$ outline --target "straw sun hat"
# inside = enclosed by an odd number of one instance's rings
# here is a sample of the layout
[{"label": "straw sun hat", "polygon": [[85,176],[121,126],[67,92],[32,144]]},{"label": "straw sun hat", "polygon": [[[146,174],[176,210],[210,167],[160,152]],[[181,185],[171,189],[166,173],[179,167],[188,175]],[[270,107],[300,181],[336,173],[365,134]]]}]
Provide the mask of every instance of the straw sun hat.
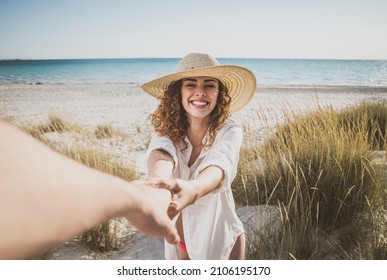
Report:
[{"label": "straw sun hat", "polygon": [[177,66],[175,73],[155,79],[142,85],[142,89],[151,95],[159,99],[163,96],[165,91],[170,83],[184,78],[206,76],[215,78],[219,80],[227,87],[231,98],[230,111],[234,112],[239,110],[243,107],[250,101],[254,94],[256,89],[256,80],[254,74],[249,70],[240,66],[228,65],[220,65],[218,61],[213,57],[207,54],[191,53],[181,59]]}]

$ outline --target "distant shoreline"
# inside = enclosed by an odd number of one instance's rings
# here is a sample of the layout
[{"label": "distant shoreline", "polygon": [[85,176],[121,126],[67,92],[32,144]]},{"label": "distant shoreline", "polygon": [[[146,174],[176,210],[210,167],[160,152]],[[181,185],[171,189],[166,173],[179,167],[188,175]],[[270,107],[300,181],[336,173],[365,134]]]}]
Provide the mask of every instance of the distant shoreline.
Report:
[{"label": "distant shoreline", "polygon": [[[178,58],[129,58],[91,59],[68,59],[26,60],[20,59],[0,61],[0,83],[87,83],[92,84],[115,83],[126,83],[141,84],[155,78],[174,72]],[[258,85],[274,86],[279,85],[300,85],[337,86],[344,85],[355,86],[359,85],[370,86],[387,86],[386,71],[387,61],[377,60],[309,59],[282,59],[226,58],[218,58],[221,65],[237,65],[248,69],[253,72],[257,79]]]},{"label": "distant shoreline", "polygon": [[[152,59],[157,59],[161,60],[166,59],[178,60],[182,57],[152,57],[114,57],[108,58],[110,57],[92,58],[93,57],[85,58],[18,58],[4,59],[0,59],[0,62],[5,61],[55,61],[72,60],[76,61],[77,60],[130,60],[149,59],[154,60]],[[249,60],[297,60],[314,61],[312,60],[319,61],[387,61],[387,59],[365,58],[305,58],[300,57],[296,58],[277,57],[279,58],[271,57],[266,57],[268,58],[262,57],[217,57],[217,59],[224,60],[229,60],[227,59],[236,60],[244,59]]]},{"label": "distant shoreline", "polygon": [[[257,83],[257,91],[261,90],[279,90],[284,89],[286,90],[299,89],[307,91],[314,90],[314,89],[319,90],[339,91],[348,90],[362,90],[373,89],[379,92],[385,92],[387,95],[387,85],[339,85],[333,84],[329,85],[311,84],[277,84],[279,85],[271,84],[261,84]],[[16,86],[48,86],[52,87],[59,86],[57,87],[68,86],[90,87],[107,86],[127,86],[132,87],[138,84],[133,82],[123,83],[118,83],[114,82],[110,83],[59,83],[37,82],[8,82],[10,83],[0,82],[0,87],[4,87],[9,86],[13,87]]]}]

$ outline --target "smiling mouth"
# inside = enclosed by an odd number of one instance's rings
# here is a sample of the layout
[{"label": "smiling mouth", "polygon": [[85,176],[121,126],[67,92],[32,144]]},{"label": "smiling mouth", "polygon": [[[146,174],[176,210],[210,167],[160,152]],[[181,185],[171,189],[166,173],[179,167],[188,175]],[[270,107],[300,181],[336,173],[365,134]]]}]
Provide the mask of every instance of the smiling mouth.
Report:
[{"label": "smiling mouth", "polygon": [[209,102],[203,101],[191,101],[191,104],[195,106],[205,106],[209,104]]}]

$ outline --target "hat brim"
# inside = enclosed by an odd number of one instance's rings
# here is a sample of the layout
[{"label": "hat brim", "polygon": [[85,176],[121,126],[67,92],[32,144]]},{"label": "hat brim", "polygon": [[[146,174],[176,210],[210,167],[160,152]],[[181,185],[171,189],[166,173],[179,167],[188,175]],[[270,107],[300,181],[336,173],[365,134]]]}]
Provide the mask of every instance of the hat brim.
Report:
[{"label": "hat brim", "polygon": [[218,65],[220,66],[215,66],[199,68],[178,72],[155,79],[142,85],[141,88],[151,95],[159,99],[163,96],[168,87],[171,82],[190,77],[195,77],[206,76],[215,78],[221,81],[227,88],[231,98],[230,111],[233,112],[240,110],[242,108],[250,101],[254,94],[256,89],[256,80],[254,74],[249,70],[240,66],[228,65]]}]

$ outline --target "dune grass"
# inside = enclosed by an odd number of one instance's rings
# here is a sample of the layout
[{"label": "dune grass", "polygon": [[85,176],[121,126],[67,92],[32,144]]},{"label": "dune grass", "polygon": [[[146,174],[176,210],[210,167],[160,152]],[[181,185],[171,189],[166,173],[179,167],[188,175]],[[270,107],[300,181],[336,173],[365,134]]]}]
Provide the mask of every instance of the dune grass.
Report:
[{"label": "dune grass", "polygon": [[44,136],[46,133],[55,132],[62,133],[66,132],[74,134],[82,135],[84,137],[90,137],[90,131],[77,123],[67,118],[62,117],[53,113],[49,114],[49,119],[47,123],[35,125],[27,125],[20,128],[34,137],[47,144],[47,142]]},{"label": "dune grass", "polygon": [[234,195],[237,203],[243,205],[272,204],[278,206],[281,212],[282,229],[277,238],[265,237],[249,251],[249,258],[260,259],[374,259],[387,258],[386,235],[386,179],[382,164],[376,165],[373,160],[373,150],[386,150],[386,129],[387,105],[379,103],[356,105],[341,112],[335,112],[331,107],[323,108],[300,115],[284,112],[286,119],[284,123],[277,126],[273,134],[262,144],[251,145],[242,149],[237,178],[233,183]]},{"label": "dune grass", "polygon": [[107,125],[98,125],[95,131],[95,135],[97,139],[109,138],[118,137],[123,138],[121,139],[125,139],[129,136],[127,134],[118,129],[113,127],[113,126],[109,124]]}]

